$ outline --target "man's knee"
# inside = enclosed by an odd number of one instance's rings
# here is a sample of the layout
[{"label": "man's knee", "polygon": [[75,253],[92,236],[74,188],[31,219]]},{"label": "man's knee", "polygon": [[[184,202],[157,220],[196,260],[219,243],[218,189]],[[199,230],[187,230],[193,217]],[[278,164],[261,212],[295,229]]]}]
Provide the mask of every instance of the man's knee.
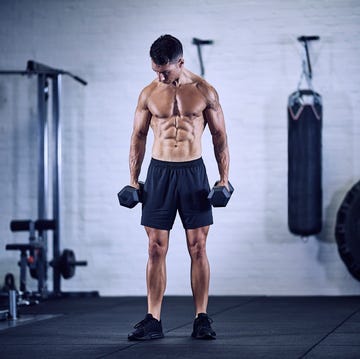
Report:
[{"label": "man's knee", "polygon": [[167,251],[168,247],[168,234],[161,230],[151,229],[147,228],[147,232],[149,240],[149,245],[148,250],[149,258],[152,260],[160,260],[165,258],[166,256]]},{"label": "man's knee", "polygon": [[153,259],[151,260],[156,260],[160,259],[165,258],[167,251],[167,249],[165,245],[159,241],[154,240],[150,240],[149,242],[149,246],[148,250],[149,258]]},{"label": "man's knee", "polygon": [[206,242],[203,240],[196,240],[190,244],[189,245],[189,253],[191,257],[192,260],[201,260],[207,257],[206,252]]},{"label": "man's knee", "polygon": [[192,231],[188,231],[188,249],[192,260],[199,260],[203,259],[207,257],[206,252],[206,242],[208,230],[207,228],[203,228],[205,229],[200,229]]}]

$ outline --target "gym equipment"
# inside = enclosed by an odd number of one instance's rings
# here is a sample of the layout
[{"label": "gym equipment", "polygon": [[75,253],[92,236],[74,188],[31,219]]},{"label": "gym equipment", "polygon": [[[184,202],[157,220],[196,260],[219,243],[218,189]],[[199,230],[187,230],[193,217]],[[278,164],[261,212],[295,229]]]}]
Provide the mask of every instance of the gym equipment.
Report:
[{"label": "gym equipment", "polygon": [[[38,96],[39,140],[38,190],[38,221],[49,219],[48,207],[52,206],[51,221],[55,222],[52,229],[52,250],[54,259],[54,263],[58,263],[62,255],[60,249],[60,234],[61,224],[60,211],[61,169],[61,150],[60,105],[61,83],[62,75],[67,75],[83,85],[87,85],[86,81],[68,71],[58,69],[30,60],[29,60],[25,71],[12,70],[8,71],[0,71],[0,75],[26,75],[30,77],[36,74],[38,82],[37,90]],[[35,263],[48,263],[46,259],[47,239],[47,235],[46,231],[51,228],[44,228],[45,223],[42,223],[42,236],[43,245],[36,249],[35,243],[30,243],[18,248],[23,253],[24,259],[27,251],[34,252],[42,251],[42,260]],[[64,295],[61,290],[61,280],[62,274],[60,266],[55,266],[53,272],[53,294],[56,296]],[[49,98],[52,94],[52,115],[51,117],[52,123],[50,127],[47,114]],[[40,281],[43,276],[35,267],[31,267],[29,272]],[[18,223],[14,226],[27,227],[26,223]],[[46,284],[44,282],[43,291],[46,291]],[[51,189],[49,185],[51,179]]]},{"label": "gym equipment", "polygon": [[4,281],[4,285],[1,291],[3,292],[7,292],[10,290],[16,290],[15,282],[15,278],[13,274],[11,273],[7,273],[5,276]]},{"label": "gym equipment", "polygon": [[9,293],[9,315],[10,319],[15,320],[17,319],[17,294],[15,290],[10,290]]},{"label": "gym equipment", "polygon": [[0,321],[5,320],[16,320],[18,319],[17,310],[17,294],[16,290],[10,290],[7,292],[8,296],[8,309],[2,310],[0,310]]},{"label": "gym equipment", "polygon": [[139,202],[142,202],[142,197],[144,185],[144,183],[139,181],[140,189],[138,189],[129,185],[125,186],[119,193],[118,191],[118,198],[120,205],[128,208],[132,208],[136,206]]},{"label": "gym equipment", "polygon": [[[6,250],[20,250],[20,260],[19,264],[20,268],[20,284],[19,288],[22,293],[27,293],[26,281],[26,270],[28,266],[32,278],[37,279],[38,285],[38,292],[40,296],[47,297],[47,238],[44,234],[47,229],[55,230],[55,221],[45,220],[35,222],[31,220],[14,220],[10,222],[10,229],[12,232],[27,231],[29,232],[29,238],[28,243],[14,243],[6,245]],[[36,236],[36,231],[38,231],[38,236]]]},{"label": "gym equipment", "polygon": [[208,198],[210,202],[213,207],[225,207],[230,199],[231,196],[234,191],[234,189],[230,182],[228,180],[228,183],[230,191],[224,186],[218,186],[216,185],[220,182],[218,180],[214,185],[207,198]]},{"label": "gym equipment", "polygon": [[34,237],[35,235],[35,230],[41,232],[45,230],[55,230],[56,228],[56,222],[53,220],[36,220],[35,222],[31,220],[12,220],[10,223],[10,229],[12,232],[25,231],[30,231],[30,236]]},{"label": "gym equipment", "polygon": [[202,57],[201,48],[202,45],[209,45],[213,44],[213,40],[201,40],[197,38],[193,38],[192,43],[193,44],[197,46],[197,50],[200,64],[201,76],[204,77],[205,71]]},{"label": "gym equipment", "polygon": [[51,261],[50,264],[53,268],[57,267],[61,274],[64,279],[68,279],[72,278],[75,274],[76,265],[77,266],[85,266],[87,265],[87,261],[76,261],[75,252],[69,249],[64,249],[60,257],[57,261]]},{"label": "gym equipment", "polygon": [[[288,119],[288,224],[290,232],[296,235],[307,236],[320,233],[322,228],[322,160],[321,156],[322,140],[322,100],[320,95],[312,89],[312,71],[308,46],[308,42],[316,40],[320,40],[318,36],[302,36],[297,39],[304,45],[305,55],[303,62],[303,69],[298,87],[298,89],[289,96],[287,109]],[[301,83],[304,76],[309,88],[307,89],[300,89]]]},{"label": "gym equipment", "polygon": [[[65,249],[60,256],[56,257],[50,262],[47,261],[47,244],[45,232],[49,230],[56,231],[56,222],[53,220],[13,220],[10,224],[10,228],[12,232],[25,231],[29,232],[29,243],[15,243],[6,245],[6,250],[20,250],[20,292],[27,295],[26,278],[26,270],[28,266],[32,278],[38,280],[38,294],[42,297],[47,297],[47,270],[49,265],[65,279],[68,279],[74,276],[76,266],[87,266],[87,261],[76,261],[75,254],[72,250]],[[38,236],[35,235],[37,230]]]},{"label": "gym equipment", "polygon": [[360,281],[360,180],[348,191],[337,213],[335,231],[335,236],[337,243],[339,253],[348,270],[354,278]]}]

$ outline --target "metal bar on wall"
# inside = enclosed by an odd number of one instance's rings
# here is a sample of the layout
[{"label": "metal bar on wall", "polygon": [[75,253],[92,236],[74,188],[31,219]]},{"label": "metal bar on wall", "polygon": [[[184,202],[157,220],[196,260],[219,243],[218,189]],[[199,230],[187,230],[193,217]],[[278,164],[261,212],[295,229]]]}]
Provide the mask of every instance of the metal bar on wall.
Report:
[{"label": "metal bar on wall", "polygon": [[[52,203],[53,207],[53,218],[55,222],[55,229],[53,233],[53,256],[56,261],[60,256],[60,233],[61,225],[60,218],[61,182],[61,166],[62,162],[61,157],[61,135],[60,112],[61,81],[61,74],[52,77],[52,91],[53,99],[52,97],[53,111],[52,115],[53,117],[53,141],[54,151],[53,155],[54,157],[52,163],[52,187],[52,191],[53,199]],[[61,281],[59,268],[55,267],[53,273],[53,289],[55,294],[61,293],[60,283]]]},{"label": "metal bar on wall", "polygon": [[47,112],[48,90],[48,85],[47,78],[45,74],[38,74],[38,105],[39,127],[39,141],[38,186],[38,219],[47,219],[47,207],[48,185],[48,133]]}]

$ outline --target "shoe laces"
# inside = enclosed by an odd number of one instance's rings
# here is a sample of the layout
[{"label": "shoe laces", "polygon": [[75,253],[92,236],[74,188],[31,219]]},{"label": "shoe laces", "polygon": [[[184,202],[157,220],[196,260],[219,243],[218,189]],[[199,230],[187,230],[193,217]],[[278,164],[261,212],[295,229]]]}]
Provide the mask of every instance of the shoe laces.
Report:
[{"label": "shoe laces", "polygon": [[154,320],[156,319],[147,315],[145,318],[136,324],[135,324],[134,328],[136,329],[141,327],[145,327],[145,325],[152,321],[153,320]]},{"label": "shoe laces", "polygon": [[203,315],[198,317],[199,323],[201,326],[209,328],[210,326],[213,322],[212,318],[211,318],[206,315],[207,316]]}]

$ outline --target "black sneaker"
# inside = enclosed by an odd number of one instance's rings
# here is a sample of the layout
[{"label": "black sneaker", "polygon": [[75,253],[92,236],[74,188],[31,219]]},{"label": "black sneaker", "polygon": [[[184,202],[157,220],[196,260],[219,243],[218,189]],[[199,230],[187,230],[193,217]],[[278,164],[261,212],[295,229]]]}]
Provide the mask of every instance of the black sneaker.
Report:
[{"label": "black sneaker", "polygon": [[193,338],[200,339],[216,339],[216,334],[214,330],[212,329],[211,324],[214,321],[205,313],[199,313],[197,317],[194,321],[193,327],[193,331],[191,335]]},{"label": "black sneaker", "polygon": [[162,325],[161,322],[154,318],[151,314],[147,314],[144,319],[135,325],[134,327],[136,330],[128,335],[128,340],[132,341],[136,341],[156,339],[163,338],[164,336],[162,329]]}]

